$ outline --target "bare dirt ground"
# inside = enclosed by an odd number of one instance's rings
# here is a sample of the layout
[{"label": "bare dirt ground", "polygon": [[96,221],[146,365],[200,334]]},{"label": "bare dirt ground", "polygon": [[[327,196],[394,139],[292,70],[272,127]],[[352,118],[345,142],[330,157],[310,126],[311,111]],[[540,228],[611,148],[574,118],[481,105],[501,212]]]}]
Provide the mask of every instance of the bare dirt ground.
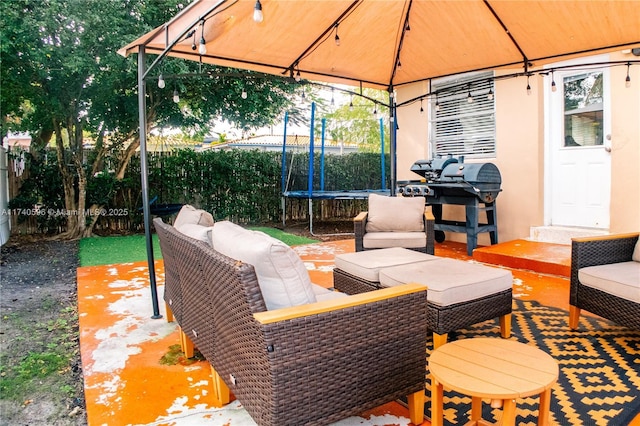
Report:
[{"label": "bare dirt ground", "polygon": [[0,402],[0,425],[45,425],[50,426],[86,425],[84,397],[78,338],[76,270],[78,261],[78,245],[76,241],[49,241],[13,238],[1,248],[0,267],[0,313],[1,317],[0,340],[0,376],[2,390]]},{"label": "bare dirt ground", "polygon": [[[44,425],[49,426],[87,426],[79,345],[77,313],[77,291],[76,270],[78,266],[78,241],[48,241],[43,239],[13,237],[0,250],[0,381],[2,390],[0,401],[0,426]],[[292,223],[283,228],[285,232],[323,241],[328,241],[352,238],[353,226],[351,221],[313,223],[313,234],[307,222]]]}]

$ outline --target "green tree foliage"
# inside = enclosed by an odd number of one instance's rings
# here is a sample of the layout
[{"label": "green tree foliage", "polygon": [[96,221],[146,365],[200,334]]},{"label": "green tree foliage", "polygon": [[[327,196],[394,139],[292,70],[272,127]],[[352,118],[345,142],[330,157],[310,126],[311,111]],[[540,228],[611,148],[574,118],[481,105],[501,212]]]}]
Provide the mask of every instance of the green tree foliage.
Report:
[{"label": "green tree foliage", "polygon": [[[363,96],[351,95],[349,103],[338,107],[334,112],[326,114],[327,122],[326,132],[332,139],[346,143],[356,143],[359,150],[366,152],[380,152],[381,143],[380,136],[380,119],[382,119],[384,130],[385,152],[389,152],[389,112],[387,107],[382,105],[388,105],[388,93],[383,91],[371,89],[363,89]],[[370,99],[377,100],[380,104],[373,103]]]},{"label": "green tree foliage", "polygon": [[[108,182],[105,173],[113,180],[123,180],[128,163],[139,144],[137,90],[137,56],[124,58],[116,53],[119,48],[166,21],[179,12],[186,2],[179,0],[17,0],[0,2],[0,14],[4,17],[0,42],[0,76],[2,80],[2,135],[11,130],[29,131],[33,136],[36,150],[48,144],[54,138],[66,209],[79,213],[69,217],[67,236],[72,238],[90,234],[95,219],[83,217],[88,203],[101,203],[104,197],[87,196],[87,188],[116,188],[115,182]],[[191,135],[202,136],[214,119],[224,119],[244,129],[271,124],[290,103],[287,96],[300,86],[288,80],[166,58],[147,82],[147,104],[148,132],[157,127],[182,128]],[[160,89],[156,83],[160,71],[166,76],[166,88]],[[180,92],[180,102],[174,104],[172,96],[174,89]],[[85,142],[87,134],[94,141],[88,153]]]}]

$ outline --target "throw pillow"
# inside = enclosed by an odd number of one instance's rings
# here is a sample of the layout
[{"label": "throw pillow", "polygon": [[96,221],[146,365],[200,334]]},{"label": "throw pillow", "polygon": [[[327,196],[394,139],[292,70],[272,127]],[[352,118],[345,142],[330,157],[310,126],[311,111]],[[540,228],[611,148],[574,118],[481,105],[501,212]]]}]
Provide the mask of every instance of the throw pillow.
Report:
[{"label": "throw pillow", "polygon": [[266,306],[269,310],[312,303],[316,301],[308,271],[298,255],[288,246],[282,242],[261,232],[248,230],[228,221],[216,222],[211,233],[213,249],[227,256],[252,265],[255,271]]},{"label": "throw pillow", "polygon": [[210,245],[211,241],[210,233],[214,227],[210,226],[204,226],[193,223],[188,223],[175,228],[180,232],[190,237],[204,242]]},{"label": "throw pillow", "polygon": [[175,220],[173,226],[177,229],[185,224],[196,224],[204,226],[213,226],[214,222],[213,216],[208,212],[204,210],[196,208],[192,206],[187,204],[182,207]]},{"label": "throw pillow", "polygon": [[392,197],[375,194],[370,194],[368,200],[368,211],[366,227],[366,232],[417,232],[424,231],[424,214],[426,201],[425,197]]}]

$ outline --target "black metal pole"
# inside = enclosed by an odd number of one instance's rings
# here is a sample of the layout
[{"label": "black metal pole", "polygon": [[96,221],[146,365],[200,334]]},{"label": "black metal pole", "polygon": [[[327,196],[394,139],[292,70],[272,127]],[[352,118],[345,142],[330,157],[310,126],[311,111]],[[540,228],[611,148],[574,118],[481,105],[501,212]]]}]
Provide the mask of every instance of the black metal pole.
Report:
[{"label": "black metal pole", "polygon": [[150,285],[153,308],[153,314],[151,318],[156,319],[162,318],[159,312],[158,296],[157,292],[153,249],[151,229],[150,211],[148,189],[148,171],[146,131],[147,122],[146,117],[146,88],[144,76],[145,76],[145,48],[143,44],[139,47],[138,62],[138,87],[139,121],[140,156],[141,168],[141,178],[143,214],[145,233]]},{"label": "black metal pole", "polygon": [[397,179],[396,170],[397,166],[396,161],[396,108],[393,89],[392,85],[389,90],[389,109],[390,131],[390,196],[396,196],[396,185]]}]

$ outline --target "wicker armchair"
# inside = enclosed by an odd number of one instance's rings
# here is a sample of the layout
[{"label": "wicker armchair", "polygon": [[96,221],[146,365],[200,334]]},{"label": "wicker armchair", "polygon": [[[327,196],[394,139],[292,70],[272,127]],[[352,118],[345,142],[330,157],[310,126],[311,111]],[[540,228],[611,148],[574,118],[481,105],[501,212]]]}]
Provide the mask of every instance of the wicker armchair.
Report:
[{"label": "wicker armchair", "polygon": [[214,393],[217,405],[228,404],[231,392],[259,425],[321,425],[330,423],[408,395],[410,418],[415,425],[423,421],[426,362],[427,326],[427,292],[424,286],[412,284],[316,303],[267,311],[253,266],[222,255],[207,245],[183,235],[165,224],[165,231],[181,242],[173,245],[182,284],[183,320],[189,322],[195,343],[212,366]]},{"label": "wicker armchair", "polygon": [[[435,219],[430,209],[425,209],[424,216],[424,223],[425,243],[424,247],[404,247],[409,249],[433,255],[434,253],[434,234]],[[366,227],[368,215],[368,212],[360,212],[354,219],[355,248],[356,252],[374,249],[364,247],[364,237],[366,233]],[[393,234],[393,232],[388,233]]]},{"label": "wicker armchair", "polygon": [[577,329],[581,309],[585,310],[630,328],[640,329],[640,304],[614,295],[598,289],[584,285],[580,282],[578,271],[582,268],[599,265],[605,265],[631,261],[635,246],[639,237],[639,233],[612,235],[597,237],[573,238],[572,243],[571,272],[570,283],[570,317],[569,324],[571,329]]}]

